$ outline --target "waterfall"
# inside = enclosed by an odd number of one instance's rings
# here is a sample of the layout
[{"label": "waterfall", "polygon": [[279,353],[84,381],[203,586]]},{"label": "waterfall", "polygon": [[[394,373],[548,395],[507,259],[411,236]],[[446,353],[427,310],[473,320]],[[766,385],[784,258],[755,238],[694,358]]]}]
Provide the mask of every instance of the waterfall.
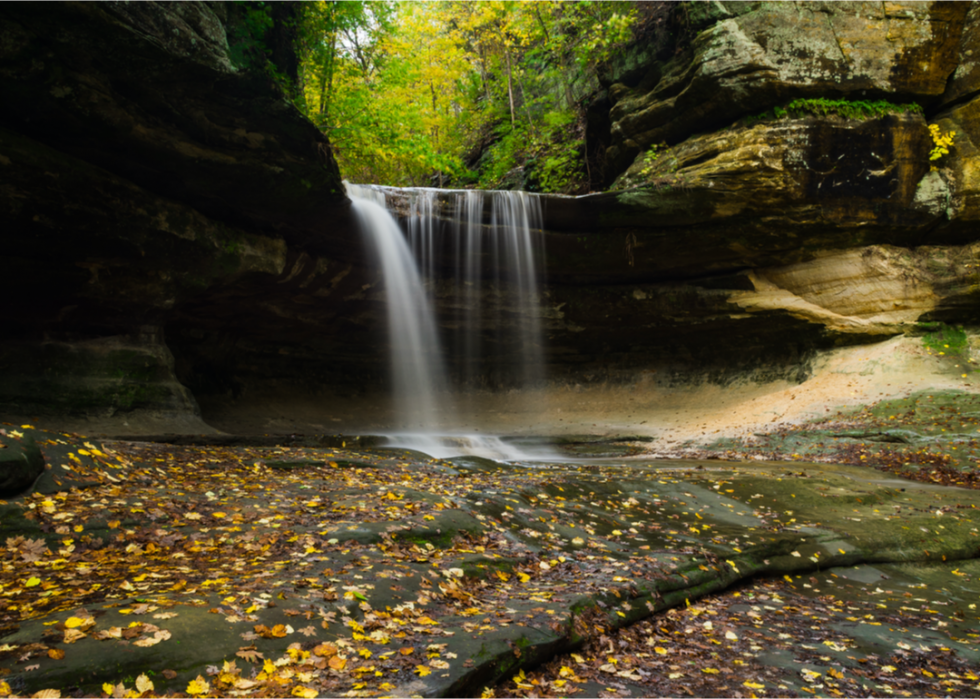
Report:
[{"label": "waterfall", "polygon": [[[432,444],[432,435],[453,435],[449,452],[460,453],[461,437],[452,421],[457,409],[472,407],[470,399],[478,389],[539,388],[544,379],[537,264],[541,257],[535,241],[543,221],[539,197],[523,192],[448,190],[347,185],[361,229],[381,264],[388,310],[394,401],[399,429],[404,430],[399,443],[437,454],[447,451]],[[469,436],[470,448],[463,450],[507,458],[525,457],[498,440]],[[390,212],[395,210],[405,219],[403,233]],[[442,337],[438,334],[435,309],[443,320]]]},{"label": "waterfall", "polygon": [[423,288],[419,273],[409,247],[397,223],[385,207],[385,194],[380,190],[348,184],[348,190],[357,220],[383,270],[388,314],[389,337],[395,408],[399,429],[428,431],[439,424],[440,409],[444,404],[447,387],[434,314]]}]

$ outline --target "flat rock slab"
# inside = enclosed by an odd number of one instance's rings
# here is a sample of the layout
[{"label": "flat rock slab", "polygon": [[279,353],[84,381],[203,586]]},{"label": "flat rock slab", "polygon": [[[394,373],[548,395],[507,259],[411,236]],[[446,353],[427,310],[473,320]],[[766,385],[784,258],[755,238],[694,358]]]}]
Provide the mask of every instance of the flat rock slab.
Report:
[{"label": "flat rock slab", "polygon": [[944,696],[975,697],[980,686],[977,663],[980,646],[975,599],[980,591],[980,561],[930,564],[886,564],[839,567],[781,578],[759,578],[595,638],[576,651],[559,655],[540,667],[504,678],[492,691],[495,696],[537,697],[579,695],[598,697],[754,696],[870,696],[919,697],[942,692]]},{"label": "flat rock slab", "polygon": [[[914,483],[859,467],[791,463],[644,462],[514,465],[472,460],[438,461],[407,452],[293,447],[190,447],[116,442],[97,444],[61,435],[34,435],[84,452],[91,464],[74,468],[99,484],[49,495],[37,493],[11,501],[0,583],[0,670],[13,693],[30,694],[48,688],[98,695],[106,682],[119,694],[152,681],[156,694],[375,695],[464,696],[612,630],[758,575],[793,577],[842,566],[946,563],[976,558],[980,544],[980,492]],[[270,462],[302,464],[299,468],[272,469]]]}]

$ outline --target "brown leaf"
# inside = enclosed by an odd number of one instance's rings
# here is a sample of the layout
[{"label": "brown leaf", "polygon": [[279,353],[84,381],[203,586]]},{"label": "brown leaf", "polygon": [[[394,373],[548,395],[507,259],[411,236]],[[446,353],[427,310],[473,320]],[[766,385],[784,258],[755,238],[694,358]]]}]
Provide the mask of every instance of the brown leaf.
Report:
[{"label": "brown leaf", "polygon": [[71,644],[82,638],[86,636],[86,634],[77,629],[73,628],[68,628],[70,629],[66,629],[64,636],[64,642],[67,644]]},{"label": "brown leaf", "polygon": [[236,655],[251,663],[255,663],[264,658],[263,654],[252,649],[244,649],[238,651]]}]

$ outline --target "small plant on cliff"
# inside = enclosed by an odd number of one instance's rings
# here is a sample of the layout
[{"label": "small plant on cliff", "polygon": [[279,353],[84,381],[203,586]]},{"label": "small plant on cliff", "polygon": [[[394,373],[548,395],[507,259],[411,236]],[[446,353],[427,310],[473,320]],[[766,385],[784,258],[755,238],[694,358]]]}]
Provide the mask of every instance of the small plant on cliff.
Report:
[{"label": "small plant on cliff", "polygon": [[655,166],[660,159],[669,155],[671,149],[664,143],[659,144],[652,144],[638,159],[631,168],[614,183],[611,189],[619,190],[638,185],[651,184],[658,188],[665,188],[676,182],[674,175],[677,169],[676,159],[667,167],[666,174],[658,177],[653,176]]},{"label": "small plant on cliff", "polygon": [[949,150],[952,146],[955,135],[955,131],[950,131],[944,134],[938,124],[930,124],[928,128],[934,146],[930,153],[929,157],[930,161],[936,161],[949,153]]},{"label": "small plant on cliff", "polygon": [[879,118],[888,114],[901,114],[905,113],[922,114],[922,107],[916,103],[896,104],[883,100],[876,101],[817,98],[796,99],[783,107],[778,106],[757,116],[744,118],[743,123],[747,125],[760,120],[791,118],[799,118],[807,116],[838,116],[845,119],[862,119]]}]

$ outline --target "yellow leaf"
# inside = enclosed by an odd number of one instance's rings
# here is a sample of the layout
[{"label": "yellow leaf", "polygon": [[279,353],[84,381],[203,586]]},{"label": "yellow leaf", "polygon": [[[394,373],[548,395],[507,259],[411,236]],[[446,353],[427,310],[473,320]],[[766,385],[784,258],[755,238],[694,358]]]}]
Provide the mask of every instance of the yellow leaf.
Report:
[{"label": "yellow leaf", "polygon": [[530,580],[530,576],[522,572],[518,572],[517,574],[519,578],[522,583],[526,583]]},{"label": "yellow leaf", "polygon": [[82,626],[86,624],[86,620],[82,618],[73,616],[68,618],[65,622],[66,628],[76,628]]},{"label": "yellow leaf", "polygon": [[659,646],[654,648],[655,653],[659,654],[660,655],[664,655],[669,654],[667,650]]},{"label": "yellow leaf", "polygon": [[25,587],[33,587],[39,585],[41,581],[38,577],[30,577],[25,583]]},{"label": "yellow leaf", "polygon": [[346,665],[346,659],[336,655],[329,659],[328,663],[331,668],[337,671],[343,670]]},{"label": "yellow leaf", "polygon": [[713,668],[702,668],[702,672],[709,674],[718,674],[720,670]]},{"label": "yellow leaf", "polygon": [[295,686],[292,691],[293,696],[299,697],[307,699],[312,699],[318,696],[318,691],[314,689],[308,687],[300,686]]},{"label": "yellow leaf", "polygon": [[421,677],[427,676],[427,675],[431,674],[431,669],[424,665],[419,665],[415,667],[415,670],[413,671]]},{"label": "yellow leaf", "polygon": [[65,656],[64,650],[60,649],[49,649],[47,653],[50,658],[57,660],[63,659]]},{"label": "yellow leaf", "polygon": [[192,680],[188,685],[186,690],[188,694],[195,695],[199,695],[207,693],[210,691],[209,683],[199,674],[196,679]]},{"label": "yellow leaf", "polygon": [[314,654],[319,657],[330,657],[337,654],[337,646],[328,642],[316,646],[313,650]]},{"label": "yellow leaf", "polygon": [[732,641],[736,641],[738,640],[738,636],[734,633],[731,631],[726,631],[725,636],[726,639]]},{"label": "yellow leaf", "polygon": [[510,576],[506,573],[499,570],[495,572],[499,579],[505,582],[509,580]]},{"label": "yellow leaf", "polygon": [[748,680],[743,683],[743,686],[756,690],[760,689],[764,689],[765,685],[764,684],[756,683]]},{"label": "yellow leaf", "polygon": [[114,686],[110,683],[104,683],[102,686],[103,692],[111,696],[114,691]]}]

